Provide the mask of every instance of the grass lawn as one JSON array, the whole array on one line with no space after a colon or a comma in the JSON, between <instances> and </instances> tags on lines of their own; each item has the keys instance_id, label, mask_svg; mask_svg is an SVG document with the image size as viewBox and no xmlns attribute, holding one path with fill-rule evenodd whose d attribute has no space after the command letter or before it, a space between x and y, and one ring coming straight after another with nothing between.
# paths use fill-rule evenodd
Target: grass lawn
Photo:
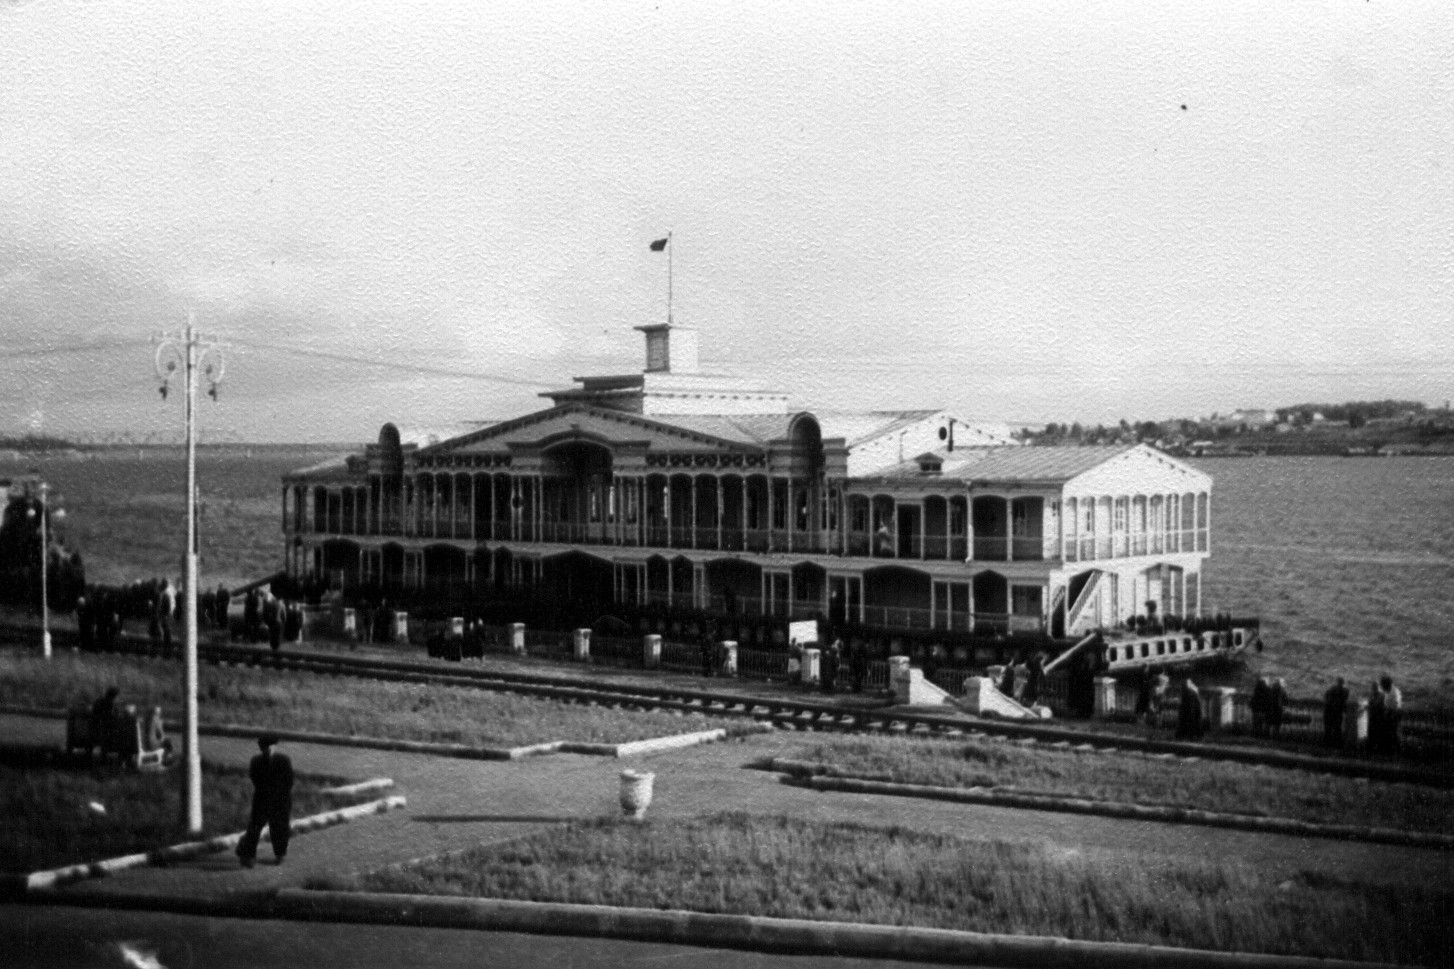
<instances>
[{"instance_id":1,"label":"grass lawn","mask_svg":"<svg viewBox=\"0 0 1454 969\"><path fill-rule=\"evenodd\" d=\"M890 827L811 823L787 817L754 817L733 813L688 821L579 823L515 842L359 876L317 879L310 887L361 891L459 895L915 926L1230 950L1447 965L1452 955L1446 927L1454 916L1454 893L1439 888L1368 886L1311 874L1277 880L1251 866L1146 858L1112 868L1072 850L1047 846L975 841Z\"/></svg>"},{"instance_id":2,"label":"grass lawn","mask_svg":"<svg viewBox=\"0 0 1454 969\"><path fill-rule=\"evenodd\" d=\"M551 741L618 743L737 725L741 721L665 711L627 711L567 703L463 687L385 682L315 674L203 665L199 674L200 717L204 723L239 723L275 729L307 730L397 739L512 747ZM0 650L0 703L63 707L92 700L112 684L121 690L120 702L162 706L171 719L180 717L182 668L179 662L110 655L57 653L50 662L39 658L31 649Z\"/></svg>"},{"instance_id":3,"label":"grass lawn","mask_svg":"<svg viewBox=\"0 0 1454 969\"><path fill-rule=\"evenodd\" d=\"M0 871L28 872L142 852L197 839L186 834L180 819L180 776L177 768L162 772L128 772L113 762L92 764L83 757L68 757L43 748L0 747L0 815L6 822L0 829ZM203 798L204 838L245 829L253 790L245 769L203 764ZM338 778L299 774L295 782L293 816L300 817L349 804L348 799L324 797L319 789L347 782ZM92 802L104 807L104 814L91 808Z\"/></svg>"},{"instance_id":4,"label":"grass lawn","mask_svg":"<svg viewBox=\"0 0 1454 969\"><path fill-rule=\"evenodd\" d=\"M1225 762L1164 760L1132 755L1057 749L1039 745L1026 749L1005 742L861 736L825 739L794 756L830 768L827 773L883 781L951 787L992 787L1150 805L1166 805L1229 813L1292 818L1308 821L1454 833L1454 791Z\"/></svg>"}]
</instances>

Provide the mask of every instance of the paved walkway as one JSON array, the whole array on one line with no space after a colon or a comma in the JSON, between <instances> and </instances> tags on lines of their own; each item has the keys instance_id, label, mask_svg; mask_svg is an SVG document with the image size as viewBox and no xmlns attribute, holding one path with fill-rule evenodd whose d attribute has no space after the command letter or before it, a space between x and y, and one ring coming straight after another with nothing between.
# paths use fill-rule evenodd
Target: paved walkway
<instances>
[{"instance_id":1,"label":"paved walkway","mask_svg":"<svg viewBox=\"0 0 1454 969\"><path fill-rule=\"evenodd\" d=\"M514 762L480 762L365 749L289 743L285 747L300 772L328 773L358 779L388 775L408 799L408 808L303 835L294 840L286 865L274 866L264 845L257 868L244 871L230 853L213 854L167 868L140 868L58 890L76 901L121 895L134 904L170 896L223 901L261 898L280 886L301 886L310 876L360 871L517 837L571 819L618 815L618 773L629 766L656 772L652 818L685 817L735 810L877 826L900 825L967 836L1055 845L1070 853L1093 856L1112 869L1137 867L1150 855L1248 861L1282 878L1311 870L1339 877L1402 883L1447 884L1454 880L1454 852L1419 849L900 798L812 791L781 783L777 775L745 767L767 756L790 756L820 739L811 735L772 733L638 758L620 759L557 754ZM62 743L64 723L54 720L0 714L0 736L13 743ZM253 741L203 736L203 757L216 762L244 765L256 749Z\"/></svg>"}]
</instances>

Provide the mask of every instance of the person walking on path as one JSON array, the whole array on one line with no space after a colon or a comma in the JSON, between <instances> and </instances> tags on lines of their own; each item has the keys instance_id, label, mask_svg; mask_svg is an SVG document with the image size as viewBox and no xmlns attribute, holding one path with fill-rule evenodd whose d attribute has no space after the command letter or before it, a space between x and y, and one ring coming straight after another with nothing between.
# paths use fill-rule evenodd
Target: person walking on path
<instances>
[{"instance_id":1,"label":"person walking on path","mask_svg":"<svg viewBox=\"0 0 1454 969\"><path fill-rule=\"evenodd\" d=\"M1323 737L1324 745L1331 748L1341 747L1343 722L1349 694L1344 678L1339 677L1333 686L1326 691L1324 698L1323 723Z\"/></svg>"},{"instance_id":2,"label":"person walking on path","mask_svg":"<svg viewBox=\"0 0 1454 969\"><path fill-rule=\"evenodd\" d=\"M254 789L248 825L235 850L243 867L250 868L254 866L260 836L264 825L268 828L273 851L277 863L281 864L286 856L290 833L291 798L294 776L291 761L287 755L272 749L277 743L277 737L266 735L258 739L259 752L250 762L249 773Z\"/></svg>"}]
</instances>

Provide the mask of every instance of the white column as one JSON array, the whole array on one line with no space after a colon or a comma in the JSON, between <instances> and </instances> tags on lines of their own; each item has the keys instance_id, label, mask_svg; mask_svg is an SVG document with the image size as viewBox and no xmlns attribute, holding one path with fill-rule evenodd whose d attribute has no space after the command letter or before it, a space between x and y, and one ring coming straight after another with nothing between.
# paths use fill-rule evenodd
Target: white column
<instances>
[{"instance_id":1,"label":"white column","mask_svg":"<svg viewBox=\"0 0 1454 969\"><path fill-rule=\"evenodd\" d=\"M1013 536L1013 499L1005 497L1006 537L1006 554L1005 561L1014 561Z\"/></svg>"}]
</instances>

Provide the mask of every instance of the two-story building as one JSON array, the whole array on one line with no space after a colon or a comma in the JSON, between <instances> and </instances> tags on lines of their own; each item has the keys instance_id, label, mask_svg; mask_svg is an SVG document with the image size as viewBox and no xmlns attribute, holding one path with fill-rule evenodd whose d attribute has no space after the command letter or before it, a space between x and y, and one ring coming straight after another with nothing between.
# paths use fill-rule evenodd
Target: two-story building
<instances>
[{"instance_id":1,"label":"two-story building","mask_svg":"<svg viewBox=\"0 0 1454 969\"><path fill-rule=\"evenodd\" d=\"M1026 447L1004 427L976 423L939 410L849 412L793 410L786 394L736 377L700 372L695 331L672 325L645 326L646 366L640 374L576 378L572 387L546 394L550 407L422 445L388 423L364 452L283 478L283 520L290 574L326 574L335 585L461 592L477 598L538 596L602 611L651 604L728 614L805 617L815 614L880 628L1035 633L1060 638L1119 623L1155 604L1162 615L1200 615L1202 566L1209 552L1210 476L1149 447Z\"/></svg>"}]
</instances>

